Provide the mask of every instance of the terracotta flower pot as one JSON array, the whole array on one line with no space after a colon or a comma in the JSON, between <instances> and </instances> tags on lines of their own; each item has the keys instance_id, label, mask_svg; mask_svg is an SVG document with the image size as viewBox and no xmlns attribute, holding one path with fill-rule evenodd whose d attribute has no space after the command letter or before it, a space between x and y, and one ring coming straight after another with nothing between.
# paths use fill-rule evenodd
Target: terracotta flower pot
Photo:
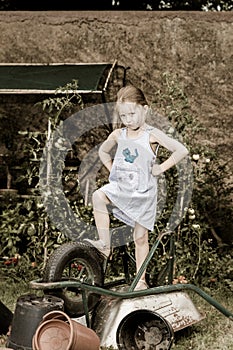
<instances>
[{"instance_id":1,"label":"terracotta flower pot","mask_svg":"<svg viewBox=\"0 0 233 350\"><path fill-rule=\"evenodd\" d=\"M61 311L51 311L44 316L43 320L37 329L35 334L33 338L33 350L98 350L100 347L100 340L96 333L91 329L71 319L70 319L68 315Z\"/></svg>"}]
</instances>

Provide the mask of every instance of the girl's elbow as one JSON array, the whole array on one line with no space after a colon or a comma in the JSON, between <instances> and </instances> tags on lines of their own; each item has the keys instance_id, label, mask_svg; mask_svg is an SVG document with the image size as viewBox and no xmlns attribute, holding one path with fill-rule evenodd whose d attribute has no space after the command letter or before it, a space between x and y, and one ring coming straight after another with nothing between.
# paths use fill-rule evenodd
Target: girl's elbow
<instances>
[{"instance_id":1,"label":"girl's elbow","mask_svg":"<svg viewBox=\"0 0 233 350\"><path fill-rule=\"evenodd\" d=\"M183 145L182 149L179 150L179 154L178 158L181 160L187 157L189 153L188 149L184 146Z\"/></svg>"},{"instance_id":2,"label":"girl's elbow","mask_svg":"<svg viewBox=\"0 0 233 350\"><path fill-rule=\"evenodd\" d=\"M101 146L99 148L98 153L100 157L104 155L106 152L104 144L105 143L101 144Z\"/></svg>"},{"instance_id":3,"label":"girl's elbow","mask_svg":"<svg viewBox=\"0 0 233 350\"><path fill-rule=\"evenodd\" d=\"M184 152L184 157L185 157L189 154L189 150L185 147L184 146L184 150L183 154Z\"/></svg>"},{"instance_id":4,"label":"girl's elbow","mask_svg":"<svg viewBox=\"0 0 233 350\"><path fill-rule=\"evenodd\" d=\"M101 154L102 156L103 151L100 145L98 152L99 157L101 157Z\"/></svg>"}]
</instances>

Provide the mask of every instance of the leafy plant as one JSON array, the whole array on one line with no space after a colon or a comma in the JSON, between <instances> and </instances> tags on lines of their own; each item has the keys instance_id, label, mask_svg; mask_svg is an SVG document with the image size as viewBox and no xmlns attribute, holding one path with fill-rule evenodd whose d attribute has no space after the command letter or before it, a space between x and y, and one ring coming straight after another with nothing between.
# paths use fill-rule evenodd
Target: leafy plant
<instances>
[{"instance_id":1,"label":"leafy plant","mask_svg":"<svg viewBox=\"0 0 233 350\"><path fill-rule=\"evenodd\" d=\"M3 244L1 248L0 255L2 257L1 268L5 271L7 276L11 274L17 279L21 278L26 279L31 275L36 274L38 275L46 262L47 257L51 252L54 249L65 240L65 236L61 233L50 223L39 196L29 197L18 202L16 197L5 205L2 209L2 220L0 226L0 232Z\"/></svg>"},{"instance_id":2,"label":"leafy plant","mask_svg":"<svg viewBox=\"0 0 233 350\"><path fill-rule=\"evenodd\" d=\"M22 181L26 178L29 186L38 187L39 175L39 168L41 159L46 142L50 145L53 132L71 111L74 107L81 109L83 108L82 98L78 92L78 80L74 80L62 87L57 88L55 92L55 97L50 97L39 102L36 105L41 107L46 114L48 119L48 126L46 132L36 131L19 131L19 134L26 138L22 152L24 153L25 159L23 166L25 170L24 174L18 179L18 182ZM62 139L57 141L60 143L60 148L62 148Z\"/></svg>"},{"instance_id":3,"label":"leafy plant","mask_svg":"<svg viewBox=\"0 0 233 350\"><path fill-rule=\"evenodd\" d=\"M186 208L186 215L177 228L174 233L176 237L176 255L175 276L185 276L187 280L208 285L214 285L217 281L229 286L229 282L233 277L232 270L228 268L226 272L225 266L230 266L233 260L231 245L233 241L231 220L232 214L231 197L232 199L232 184L229 180L230 170L227 164L223 164L222 162L213 150L198 143L198 133L203 127L190 112L188 100L182 88L179 84L176 76L166 72L163 76L161 88L157 93L155 97L154 108L161 113L166 115L190 151L193 173L193 187L192 198L188 208ZM176 176L175 169L172 168L167 179L168 185L167 205L164 210L157 224L157 228L161 229L170 214L171 208L174 204L172 200L176 195ZM159 252L153 261L159 269L159 261L163 262L167 255L167 250L161 248L162 252Z\"/></svg>"},{"instance_id":4,"label":"leafy plant","mask_svg":"<svg viewBox=\"0 0 233 350\"><path fill-rule=\"evenodd\" d=\"M57 229L51 222L40 196L38 194L35 196L24 197L20 200L17 198L6 197L1 209L1 214L2 220L0 226L0 231L3 243L1 248L0 255L2 258L2 264L1 268L9 275L10 273L15 278L28 278L34 274L38 275L45 265L48 255L56 247L67 239L64 234ZM39 163L46 140L50 140L52 132L64 117L61 112L69 112L72 107L77 103L76 107L83 108L81 97L77 92L77 81L73 81L65 86L57 89L56 92L57 97L47 99L40 103L43 109L48 111L48 130L44 133L23 131L19 132L22 136L27 138L25 143L24 152L27 161L23 164L26 171L18 180L21 181L26 178L29 186L33 185L38 187L39 173Z\"/></svg>"},{"instance_id":5,"label":"leafy plant","mask_svg":"<svg viewBox=\"0 0 233 350\"><path fill-rule=\"evenodd\" d=\"M5 185L5 189L9 190L12 188L13 178L13 168L18 165L17 162L17 158L19 157L18 142L18 136L17 134L19 127L18 123L13 119L9 116L4 115L0 113L0 137L2 146L0 152L1 152L0 157L0 163L3 167L2 172L5 173L6 178Z\"/></svg>"}]
</instances>

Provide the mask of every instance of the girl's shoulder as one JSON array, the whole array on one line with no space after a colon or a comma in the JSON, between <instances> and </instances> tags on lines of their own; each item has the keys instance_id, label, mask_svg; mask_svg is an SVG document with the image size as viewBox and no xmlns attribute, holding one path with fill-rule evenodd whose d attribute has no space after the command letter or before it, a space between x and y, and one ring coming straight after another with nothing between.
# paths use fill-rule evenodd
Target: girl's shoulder
<instances>
[{"instance_id":1,"label":"girl's shoulder","mask_svg":"<svg viewBox=\"0 0 233 350\"><path fill-rule=\"evenodd\" d=\"M145 130L149 135L150 142L157 142L157 137L162 133L163 135L163 132L155 127L150 125L146 125L146 129Z\"/></svg>"},{"instance_id":2,"label":"girl's shoulder","mask_svg":"<svg viewBox=\"0 0 233 350\"><path fill-rule=\"evenodd\" d=\"M117 141L122 132L122 130L120 127L119 129L115 129L108 137L108 139L114 140Z\"/></svg>"}]
</instances>

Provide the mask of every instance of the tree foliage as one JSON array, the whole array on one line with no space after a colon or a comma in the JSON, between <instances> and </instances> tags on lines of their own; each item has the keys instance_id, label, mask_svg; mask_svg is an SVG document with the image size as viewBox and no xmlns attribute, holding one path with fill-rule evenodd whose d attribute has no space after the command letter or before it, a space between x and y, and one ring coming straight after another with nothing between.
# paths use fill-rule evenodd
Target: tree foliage
<instances>
[{"instance_id":1,"label":"tree foliage","mask_svg":"<svg viewBox=\"0 0 233 350\"><path fill-rule=\"evenodd\" d=\"M9 10L13 11L22 10L153 10L157 11L161 10L188 11L231 11L233 8L232 0L186 0L145 0L104 0L96 2L90 0L88 1L78 1L70 0L63 2L54 2L50 0L31 1L27 0L0 0L0 10Z\"/></svg>"}]
</instances>

